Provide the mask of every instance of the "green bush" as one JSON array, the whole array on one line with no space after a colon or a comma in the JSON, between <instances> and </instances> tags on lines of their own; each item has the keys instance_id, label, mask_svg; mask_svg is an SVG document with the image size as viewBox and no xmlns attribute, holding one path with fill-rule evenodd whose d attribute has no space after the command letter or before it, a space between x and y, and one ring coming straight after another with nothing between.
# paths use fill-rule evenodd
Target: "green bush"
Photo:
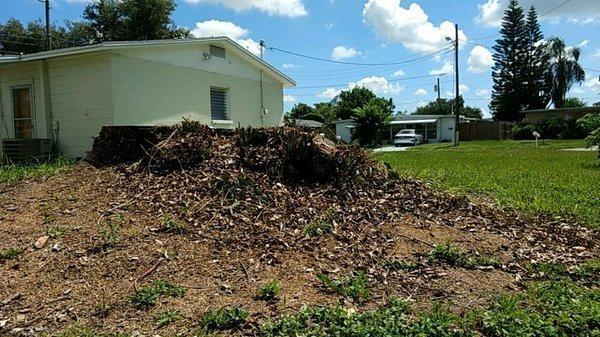
<instances>
[{"instance_id":1,"label":"green bush","mask_svg":"<svg viewBox=\"0 0 600 337\"><path fill-rule=\"evenodd\" d=\"M512 131L512 136L514 140L530 140L534 139L533 132L537 130L536 129L534 125L527 123L520 123L513 126Z\"/></svg>"}]
</instances>

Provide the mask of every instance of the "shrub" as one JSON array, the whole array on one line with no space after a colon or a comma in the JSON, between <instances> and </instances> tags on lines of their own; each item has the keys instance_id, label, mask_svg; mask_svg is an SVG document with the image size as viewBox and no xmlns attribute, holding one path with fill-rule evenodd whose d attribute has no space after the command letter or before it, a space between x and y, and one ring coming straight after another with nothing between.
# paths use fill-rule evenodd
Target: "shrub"
<instances>
[{"instance_id":1,"label":"shrub","mask_svg":"<svg viewBox=\"0 0 600 337\"><path fill-rule=\"evenodd\" d=\"M514 140L529 140L534 139L533 132L537 130L536 129L534 125L527 123L520 123L513 126L512 131L512 136Z\"/></svg>"},{"instance_id":2,"label":"shrub","mask_svg":"<svg viewBox=\"0 0 600 337\"><path fill-rule=\"evenodd\" d=\"M134 305L140 309L145 309L154 306L157 302L160 296L164 296L181 297L185 294L185 288L175 285L169 283L161 280L157 280L153 284L146 286L142 287L136 291L134 293L131 297L131 301Z\"/></svg>"},{"instance_id":3,"label":"shrub","mask_svg":"<svg viewBox=\"0 0 600 337\"><path fill-rule=\"evenodd\" d=\"M365 300L371 297L370 284L368 278L364 272L360 271L358 273L337 279L332 279L328 276L324 274L317 275L317 277L322 283L324 287L330 291L355 300L360 301Z\"/></svg>"},{"instance_id":4,"label":"shrub","mask_svg":"<svg viewBox=\"0 0 600 337\"><path fill-rule=\"evenodd\" d=\"M234 328L242 324L250 314L242 308L238 307L233 308L222 308L218 310L214 311L210 311L204 314L201 323L204 328L212 330L226 330Z\"/></svg>"},{"instance_id":5,"label":"shrub","mask_svg":"<svg viewBox=\"0 0 600 337\"><path fill-rule=\"evenodd\" d=\"M259 298L266 301L271 301L275 299L277 297L281 290L280 284L278 280L273 280L267 284L259 289Z\"/></svg>"}]
</instances>

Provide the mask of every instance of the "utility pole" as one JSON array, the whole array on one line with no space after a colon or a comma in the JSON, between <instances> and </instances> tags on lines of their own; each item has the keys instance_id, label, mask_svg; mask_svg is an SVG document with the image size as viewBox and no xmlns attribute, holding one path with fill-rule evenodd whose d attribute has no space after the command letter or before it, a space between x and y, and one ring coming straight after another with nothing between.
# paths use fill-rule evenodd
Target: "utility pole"
<instances>
[{"instance_id":1,"label":"utility pole","mask_svg":"<svg viewBox=\"0 0 600 337\"><path fill-rule=\"evenodd\" d=\"M437 94L437 99L440 100L441 98L441 90L440 83L440 79L438 76L437 80L437 84L436 88Z\"/></svg>"},{"instance_id":2,"label":"utility pole","mask_svg":"<svg viewBox=\"0 0 600 337\"><path fill-rule=\"evenodd\" d=\"M455 83L456 87L455 89L456 93L455 102L455 134L454 145L459 147L459 129L460 111L459 96L460 98L459 71L459 28L458 24L455 24L455 73L456 78Z\"/></svg>"},{"instance_id":3,"label":"utility pole","mask_svg":"<svg viewBox=\"0 0 600 337\"><path fill-rule=\"evenodd\" d=\"M40 0L40 2L44 1L45 5L45 21L46 25L45 30L45 49L47 50L51 50L51 46L50 25L50 0Z\"/></svg>"},{"instance_id":4,"label":"utility pole","mask_svg":"<svg viewBox=\"0 0 600 337\"><path fill-rule=\"evenodd\" d=\"M261 125L264 126L264 117L266 113L266 112L264 104L264 74L261 65L260 72L260 111ZM266 46L266 45L265 41L261 39L260 42L260 59L263 60L263 51Z\"/></svg>"}]
</instances>

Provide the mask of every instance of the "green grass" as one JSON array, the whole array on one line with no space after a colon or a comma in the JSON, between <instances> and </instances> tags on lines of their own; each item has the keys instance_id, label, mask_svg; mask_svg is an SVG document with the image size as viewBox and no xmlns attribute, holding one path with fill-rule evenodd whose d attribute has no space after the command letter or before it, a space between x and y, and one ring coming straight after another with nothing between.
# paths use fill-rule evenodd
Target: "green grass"
<instances>
[{"instance_id":1,"label":"green grass","mask_svg":"<svg viewBox=\"0 0 600 337\"><path fill-rule=\"evenodd\" d=\"M598 185L600 178L600 163L595 152L574 152L561 150L567 148L586 147L583 140L574 141L550 141L538 147L531 141L482 141L462 142L459 148L455 148L450 144L430 144L416 147L405 152L383 153L376 157L387 162L402 175L421 179L432 182L434 187L450 190L452 193L490 196L502 205L512 207L530 214L542 213L569 216L593 228L600 227L600 189Z\"/></svg>"},{"instance_id":2,"label":"green grass","mask_svg":"<svg viewBox=\"0 0 600 337\"><path fill-rule=\"evenodd\" d=\"M441 262L446 263L452 266L457 266L472 269L479 267L491 267L498 268L503 264L498 258L468 251L463 251L452 243L448 241L442 244L437 244L429 254L428 259L430 263Z\"/></svg>"},{"instance_id":3,"label":"green grass","mask_svg":"<svg viewBox=\"0 0 600 337\"><path fill-rule=\"evenodd\" d=\"M222 308L218 310L213 311L209 311L203 315L201 323L202 327L208 330L226 330L234 328L239 326L245 322L249 315L247 311L242 308L238 307L234 307L232 308Z\"/></svg>"},{"instance_id":4,"label":"green grass","mask_svg":"<svg viewBox=\"0 0 600 337\"><path fill-rule=\"evenodd\" d=\"M5 260L13 259L19 256L22 252L23 251L15 248L8 248L8 249L1 251L0 252L0 261Z\"/></svg>"},{"instance_id":5,"label":"green grass","mask_svg":"<svg viewBox=\"0 0 600 337\"><path fill-rule=\"evenodd\" d=\"M179 310L175 309L168 309L170 310L163 311L154 315L154 318L156 323L159 327L163 327L168 325L183 318Z\"/></svg>"},{"instance_id":6,"label":"green grass","mask_svg":"<svg viewBox=\"0 0 600 337\"><path fill-rule=\"evenodd\" d=\"M64 158L59 158L51 162L38 164L16 165L0 165L0 183L4 182L9 183L15 183L27 178L32 178L52 175L64 169L72 166L74 162Z\"/></svg>"},{"instance_id":7,"label":"green grass","mask_svg":"<svg viewBox=\"0 0 600 337\"><path fill-rule=\"evenodd\" d=\"M526 336L546 337L571 336L600 336L600 290L587 288L568 279L563 279L529 283L527 288L523 293L497 295L486 308L478 310L471 310L461 315L453 314L450 305L435 304L431 310L418 310L411 308L409 300L392 299L387 305L375 310L356 313L340 306L326 307L304 307L298 314L283 316L276 320L266 322L262 327L263 334L270 337L282 336L351 336L360 337L409 336L413 337L438 336L486 336L503 337Z\"/></svg>"},{"instance_id":8,"label":"green grass","mask_svg":"<svg viewBox=\"0 0 600 337\"><path fill-rule=\"evenodd\" d=\"M140 288L131 296L130 300L137 308L142 309L146 309L155 305L156 305L159 298L161 296L182 297L185 293L185 288L160 280L158 280L150 285L144 286Z\"/></svg>"},{"instance_id":9,"label":"green grass","mask_svg":"<svg viewBox=\"0 0 600 337\"><path fill-rule=\"evenodd\" d=\"M370 282L367 276L364 272L360 271L357 273L336 279L333 279L324 274L317 275L317 277L328 291L339 294L345 297L354 299L359 302L371 298Z\"/></svg>"},{"instance_id":10,"label":"green grass","mask_svg":"<svg viewBox=\"0 0 600 337\"><path fill-rule=\"evenodd\" d=\"M259 291L258 298L262 300L269 301L274 301L281 291L281 287L279 281L277 280L273 280L268 283L259 289Z\"/></svg>"}]
</instances>

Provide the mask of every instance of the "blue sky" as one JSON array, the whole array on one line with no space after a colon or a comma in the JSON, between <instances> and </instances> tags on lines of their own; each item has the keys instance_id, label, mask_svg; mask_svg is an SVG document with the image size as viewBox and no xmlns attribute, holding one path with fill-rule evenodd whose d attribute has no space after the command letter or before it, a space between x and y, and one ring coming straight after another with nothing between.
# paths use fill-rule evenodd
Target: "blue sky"
<instances>
[{"instance_id":1,"label":"blue sky","mask_svg":"<svg viewBox=\"0 0 600 337\"><path fill-rule=\"evenodd\" d=\"M393 98L398 110L411 110L436 98L433 88L437 78L431 74L451 72L453 68L453 55L444 39L448 35L454 36L453 23L459 23L461 44L459 65L463 95L469 105L481 107L487 115L491 85L490 54L500 17L508 0L465 0L461 1L433 0L422 1L388 0L176 0L178 5L173 17L176 25L190 28L196 36L228 35L252 51L257 52L257 41L263 38L268 46L314 57L345 62L386 65L358 65L336 64L302 58L268 49L264 59L297 80L298 87L286 90L285 104L288 109L298 102L312 103L329 100L340 90L359 85L373 89L379 95ZM522 6L527 7L534 4L539 10L544 35L563 37L569 45L582 47L581 63L587 70L588 78L584 84L573 89L571 95L578 96L590 103L600 101L600 39L600 0L521 0ZM23 21L36 20L43 16L43 4L35 0L1 0L0 21L13 17ZM52 21L60 25L66 19L79 20L87 0L52 0ZM440 74L442 96L453 96L453 76Z\"/></svg>"}]
</instances>

